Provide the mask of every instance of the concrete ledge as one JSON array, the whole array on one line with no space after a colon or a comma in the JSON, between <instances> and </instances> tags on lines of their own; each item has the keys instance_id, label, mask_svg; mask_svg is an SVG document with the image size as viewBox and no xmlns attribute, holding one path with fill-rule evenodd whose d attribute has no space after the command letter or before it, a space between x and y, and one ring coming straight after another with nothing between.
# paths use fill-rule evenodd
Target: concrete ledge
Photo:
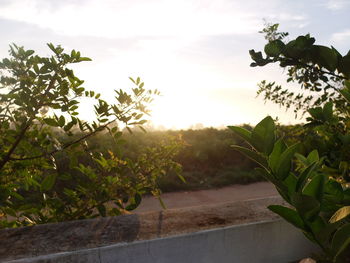
<instances>
[{"instance_id":1,"label":"concrete ledge","mask_svg":"<svg viewBox=\"0 0 350 263\"><path fill-rule=\"evenodd\" d=\"M280 220L266 222L254 223L201 231L194 233L150 240L146 241L138 241L131 243L121 243L113 245L90 249L60 253L30 258L8 261L3 263L71 263L75 262L88 263L192 263L210 263L214 262L225 263L230 263L234 262L241 263L285 263L293 261L309 256L313 252L317 252L317 248L305 239L298 231L288 224Z\"/></svg>"},{"instance_id":2,"label":"concrete ledge","mask_svg":"<svg viewBox=\"0 0 350 263\"><path fill-rule=\"evenodd\" d=\"M296 230L291 226L277 219L277 217L266 209L266 205L283 203L279 197L261 199L215 205L169 210L151 213L85 220L43 225L13 229L7 229L0 231L0 262L96 262L100 263L115 262L170 262L287 262L310 254L312 248L307 240Z\"/></svg>"}]
</instances>

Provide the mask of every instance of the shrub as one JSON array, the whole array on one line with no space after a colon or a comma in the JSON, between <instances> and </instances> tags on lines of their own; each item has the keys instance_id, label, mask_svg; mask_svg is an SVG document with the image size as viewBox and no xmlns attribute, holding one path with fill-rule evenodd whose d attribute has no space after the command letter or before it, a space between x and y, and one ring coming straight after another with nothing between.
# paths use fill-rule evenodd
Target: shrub
<instances>
[{"instance_id":1,"label":"shrub","mask_svg":"<svg viewBox=\"0 0 350 263\"><path fill-rule=\"evenodd\" d=\"M250 147L233 146L236 150L241 151L260 165L259 172L268 180L272 182L285 201L289 203L290 207L272 205L268 208L301 230L308 239L320 246L323 252L318 262L350 262L350 217L349 161L350 85L350 53L343 56L333 47L327 47L314 44L316 40L309 35L301 36L286 43L282 41L285 34L276 33L278 26L274 25L266 29L268 42L264 49L266 57L261 52L249 51L253 60L252 66L263 66L270 63L279 63L280 67L287 69L288 81L297 82L304 89L312 91L313 95L305 97L303 93L297 94L272 83L260 85L259 93L264 93L267 100L271 100L288 108L295 103L296 111L303 110L308 113L307 123L304 127L305 141L291 145L287 145L283 138L277 138L275 124L271 117L266 117L251 131L232 126L229 128L249 143Z\"/></svg>"},{"instance_id":2,"label":"shrub","mask_svg":"<svg viewBox=\"0 0 350 263\"><path fill-rule=\"evenodd\" d=\"M147 106L159 92L145 89L144 84L139 78L135 79L130 78L134 86L130 92L115 90L116 104L111 104L101 98L100 94L87 90L82 86L84 81L80 80L69 67L70 64L90 60L74 50L65 54L63 47L47 44L54 54L49 57L36 56L34 51L13 45L10 49L10 58L3 59L1 63L0 98L0 227L11 227L119 214L136 208L139 204L143 193L150 192L158 196L160 192L156 181L170 169L179 170L179 165L171 159L177 152L181 144L178 140L152 147L145 148L142 153L132 159L123 157L120 152L122 148L122 130L124 126L130 130L129 126L142 126L146 121L143 116L149 112ZM107 132L112 138L109 151L102 153L88 146L87 139L101 132ZM88 122L79 118L78 110L82 96L90 99L94 105L96 121ZM113 152L111 148L119 150Z\"/></svg>"}]
</instances>

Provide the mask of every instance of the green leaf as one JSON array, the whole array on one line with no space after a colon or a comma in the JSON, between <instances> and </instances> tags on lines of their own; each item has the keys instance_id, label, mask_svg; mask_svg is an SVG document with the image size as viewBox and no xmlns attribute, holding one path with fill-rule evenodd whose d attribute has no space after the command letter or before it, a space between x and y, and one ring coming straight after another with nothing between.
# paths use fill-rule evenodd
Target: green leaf
<instances>
[{"instance_id":1,"label":"green leaf","mask_svg":"<svg viewBox=\"0 0 350 263\"><path fill-rule=\"evenodd\" d=\"M247 156L247 157L251 159L260 165L265 168L267 168L267 162L266 158L262 155L256 152L240 146L232 145L231 147Z\"/></svg>"},{"instance_id":2,"label":"green leaf","mask_svg":"<svg viewBox=\"0 0 350 263\"><path fill-rule=\"evenodd\" d=\"M341 184L336 181L332 179L330 179L325 183L324 190L324 197L327 201L328 200L333 203L342 203L344 199L344 195L345 191L343 191Z\"/></svg>"},{"instance_id":3,"label":"green leaf","mask_svg":"<svg viewBox=\"0 0 350 263\"><path fill-rule=\"evenodd\" d=\"M312 164L314 162L318 162L319 160L319 155L317 150L314 150L308 154L307 159L310 164Z\"/></svg>"},{"instance_id":4,"label":"green leaf","mask_svg":"<svg viewBox=\"0 0 350 263\"><path fill-rule=\"evenodd\" d=\"M283 182L288 189L288 192L289 196L290 196L295 193L296 190L297 178L293 173L289 173L289 174Z\"/></svg>"},{"instance_id":5,"label":"green leaf","mask_svg":"<svg viewBox=\"0 0 350 263\"><path fill-rule=\"evenodd\" d=\"M325 121L331 121L333 117L333 104L332 102L328 102L324 105L323 112L323 116Z\"/></svg>"},{"instance_id":6,"label":"green leaf","mask_svg":"<svg viewBox=\"0 0 350 263\"><path fill-rule=\"evenodd\" d=\"M263 154L269 155L272 151L274 146L275 140L275 125L273 119L269 116L268 116L258 123L253 130L251 135L251 139L253 144L253 147L260 152L265 153Z\"/></svg>"},{"instance_id":7,"label":"green leaf","mask_svg":"<svg viewBox=\"0 0 350 263\"><path fill-rule=\"evenodd\" d=\"M320 107L314 107L316 108L312 108L308 110L309 113L314 119L319 120L323 120L323 109Z\"/></svg>"},{"instance_id":8,"label":"green leaf","mask_svg":"<svg viewBox=\"0 0 350 263\"><path fill-rule=\"evenodd\" d=\"M296 186L296 190L297 192L301 192L308 179L309 178L316 167L318 163L317 162L313 162L305 169L303 171L299 176L297 182Z\"/></svg>"},{"instance_id":9,"label":"green leaf","mask_svg":"<svg viewBox=\"0 0 350 263\"><path fill-rule=\"evenodd\" d=\"M338 230L334 235L333 239L332 240L332 250L336 257L343 251L349 247L350 243L350 223L349 223L338 229Z\"/></svg>"},{"instance_id":10,"label":"green leaf","mask_svg":"<svg viewBox=\"0 0 350 263\"><path fill-rule=\"evenodd\" d=\"M317 45L313 45L311 49L313 61L317 63L318 65L327 69L333 72L336 68L338 64L338 57L335 51L328 47L324 46Z\"/></svg>"},{"instance_id":11,"label":"green leaf","mask_svg":"<svg viewBox=\"0 0 350 263\"><path fill-rule=\"evenodd\" d=\"M50 118L46 118L42 120L47 124L47 125L57 127L59 126L58 122L54 119Z\"/></svg>"},{"instance_id":12,"label":"green leaf","mask_svg":"<svg viewBox=\"0 0 350 263\"><path fill-rule=\"evenodd\" d=\"M346 88L339 90L339 91L343 97L348 101L346 102L350 102L350 92L348 88Z\"/></svg>"},{"instance_id":13,"label":"green leaf","mask_svg":"<svg viewBox=\"0 0 350 263\"><path fill-rule=\"evenodd\" d=\"M324 183L325 179L323 174L317 174L317 175L313 177L309 183L305 186L302 192L305 195L311 196L316 198L317 200L321 201L323 196Z\"/></svg>"},{"instance_id":14,"label":"green leaf","mask_svg":"<svg viewBox=\"0 0 350 263\"><path fill-rule=\"evenodd\" d=\"M227 127L231 130L237 135L242 138L250 144L252 145L251 136L251 132L243 128L236 126L229 126Z\"/></svg>"},{"instance_id":15,"label":"green leaf","mask_svg":"<svg viewBox=\"0 0 350 263\"><path fill-rule=\"evenodd\" d=\"M61 115L58 120L58 124L61 128L62 127L65 125L65 120L64 116Z\"/></svg>"},{"instance_id":16,"label":"green leaf","mask_svg":"<svg viewBox=\"0 0 350 263\"><path fill-rule=\"evenodd\" d=\"M56 181L56 175L54 174L50 174L52 175L47 175L44 179L41 184L41 190L43 191L47 191L51 190L54 185Z\"/></svg>"},{"instance_id":17,"label":"green leaf","mask_svg":"<svg viewBox=\"0 0 350 263\"><path fill-rule=\"evenodd\" d=\"M291 169L291 162L294 155L297 151L300 145L301 144L297 143L288 148L283 152L278 161L278 163L276 167L276 177L282 180L283 180L288 176Z\"/></svg>"},{"instance_id":18,"label":"green leaf","mask_svg":"<svg viewBox=\"0 0 350 263\"><path fill-rule=\"evenodd\" d=\"M282 52L285 46L285 44L280 40L275 40L270 42L266 45L265 46L264 50L267 56L274 57L278 57Z\"/></svg>"},{"instance_id":19,"label":"green leaf","mask_svg":"<svg viewBox=\"0 0 350 263\"><path fill-rule=\"evenodd\" d=\"M136 193L135 196L134 196L132 201L131 204L128 205L125 209L125 210L130 211L136 209L140 204L142 200L142 196L138 193Z\"/></svg>"},{"instance_id":20,"label":"green leaf","mask_svg":"<svg viewBox=\"0 0 350 263\"><path fill-rule=\"evenodd\" d=\"M347 56L342 57L339 61L338 68L339 72L343 73L343 74L346 78L350 79L350 54L345 55Z\"/></svg>"},{"instance_id":21,"label":"green leaf","mask_svg":"<svg viewBox=\"0 0 350 263\"><path fill-rule=\"evenodd\" d=\"M81 57L77 60L80 61L92 61L92 59L87 57Z\"/></svg>"},{"instance_id":22,"label":"green leaf","mask_svg":"<svg viewBox=\"0 0 350 263\"><path fill-rule=\"evenodd\" d=\"M287 147L282 139L279 139L274 145L272 153L270 155L268 160L269 166L274 173L276 173L278 164L281 154L285 151Z\"/></svg>"},{"instance_id":23,"label":"green leaf","mask_svg":"<svg viewBox=\"0 0 350 263\"><path fill-rule=\"evenodd\" d=\"M350 206L345 206L341 208L336 211L330 219L329 221L330 223L334 223L345 218L350 215Z\"/></svg>"},{"instance_id":24,"label":"green leaf","mask_svg":"<svg viewBox=\"0 0 350 263\"><path fill-rule=\"evenodd\" d=\"M303 221L301 217L298 215L297 211L290 209L290 208L278 205L272 205L268 206L268 209L277 214L287 221L288 222L292 224L296 227L300 229L305 230L305 226Z\"/></svg>"},{"instance_id":25,"label":"green leaf","mask_svg":"<svg viewBox=\"0 0 350 263\"><path fill-rule=\"evenodd\" d=\"M315 198L311 196L295 193L292 197L291 201L294 206L297 210L301 217L308 221L313 221L314 219L318 214L320 210L320 202Z\"/></svg>"}]
</instances>

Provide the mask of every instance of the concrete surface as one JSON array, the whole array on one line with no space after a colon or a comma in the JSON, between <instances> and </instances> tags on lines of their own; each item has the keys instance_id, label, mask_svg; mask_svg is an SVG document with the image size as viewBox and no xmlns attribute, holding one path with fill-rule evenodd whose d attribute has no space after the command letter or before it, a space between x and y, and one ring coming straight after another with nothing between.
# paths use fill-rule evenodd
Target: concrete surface
<instances>
[{"instance_id":1,"label":"concrete surface","mask_svg":"<svg viewBox=\"0 0 350 263\"><path fill-rule=\"evenodd\" d=\"M310 255L311 248L309 242L296 230L291 226L279 220L277 216L266 209L267 204L284 204L280 198L272 197L266 198L195 207L191 207L139 214L67 222L12 229L0 230L0 262L29 262L33 263L44 262L92 262L101 263L114 262L133 263L162 262L166 263L185 262L224 262L276 262L280 263L287 262Z\"/></svg>"},{"instance_id":2,"label":"concrete surface","mask_svg":"<svg viewBox=\"0 0 350 263\"><path fill-rule=\"evenodd\" d=\"M211 263L215 262L222 263L285 263L300 259L309 255L317 250L312 244L305 239L300 232L290 225L280 220L274 220L265 222L253 223L216 229L206 230L188 234L156 239L145 241L138 241L131 243L124 243L90 249L48 255L31 258L9 261L3 263L69 263L73 262L96 263Z\"/></svg>"},{"instance_id":3,"label":"concrete surface","mask_svg":"<svg viewBox=\"0 0 350 263\"><path fill-rule=\"evenodd\" d=\"M272 183L266 182L258 182L246 185L233 185L221 188L215 189L192 191L175 192L165 193L161 195L163 201L168 209L188 207L223 203L262 198L274 196L280 196ZM163 210L158 199L152 196L145 196L143 199L139 207L134 212L138 213L152 211L159 211Z\"/></svg>"}]
</instances>

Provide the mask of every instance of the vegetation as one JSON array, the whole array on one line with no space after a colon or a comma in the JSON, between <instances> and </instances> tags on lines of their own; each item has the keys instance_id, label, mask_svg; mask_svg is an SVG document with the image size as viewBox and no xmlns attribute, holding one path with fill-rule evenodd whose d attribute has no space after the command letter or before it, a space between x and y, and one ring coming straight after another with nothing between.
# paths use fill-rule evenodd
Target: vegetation
<instances>
[{"instance_id":1,"label":"vegetation","mask_svg":"<svg viewBox=\"0 0 350 263\"><path fill-rule=\"evenodd\" d=\"M121 138L124 142L123 147L123 156L133 159L141 153L145 147L154 147L159 142L172 140L168 138L176 138L184 143L177 153L174 157L174 161L180 164L182 168L182 175L187 183L182 182L174 171L170 172L165 176L159 178L158 184L162 192L204 189L219 187L234 184L245 184L254 182L264 180L259 174L254 171L256 164L238 152L232 150L231 145L234 144L245 145L242 139L227 130L220 130L212 128L196 130L162 131L149 131L145 133L138 131L132 133L124 133ZM107 134L102 133L88 140L89 146L99 152L106 153L112 143L112 138ZM118 147L112 147L113 151L117 151ZM284 127L287 131L289 128ZM245 127L251 128L246 125Z\"/></svg>"},{"instance_id":2,"label":"vegetation","mask_svg":"<svg viewBox=\"0 0 350 263\"><path fill-rule=\"evenodd\" d=\"M10 50L10 58L3 59L0 65L1 74L0 89L0 227L11 227L119 214L136 208L140 203L142 194L150 192L159 197L160 190L157 184L157 179L172 169L179 171L179 165L172 159L181 146L181 141L175 140L143 149L135 158L124 158L121 152L123 126L130 130L130 126L138 126L143 129L141 125L145 123L144 114L148 114L147 106L159 91L146 90L140 78L135 79L130 78L134 86L130 93L120 90L115 91L116 104L109 104L93 91L88 91L82 86L84 81L80 80L68 66L72 64L90 60L74 50L65 54L63 48L49 44L53 55L49 57L36 56L34 51L13 45ZM79 99L83 97L90 98L95 105L96 120L91 123L79 119ZM109 134L114 151L108 147L104 153L90 147L86 140L101 132Z\"/></svg>"},{"instance_id":3,"label":"vegetation","mask_svg":"<svg viewBox=\"0 0 350 263\"><path fill-rule=\"evenodd\" d=\"M249 143L249 147L233 146L237 150L242 152L261 166L258 170L265 178L273 183L280 194L290 207L272 205L268 208L278 214L293 225L302 230L306 237L318 245L323 250L323 254L317 258L318 262L334 262L338 263L350 261L350 193L349 182L350 104L350 53L343 56L333 47L320 46L315 44L315 39L309 35L301 36L286 43L282 41L287 34L277 32L278 25L270 25L264 31L268 41L264 49L266 57L261 52L249 51L253 60L252 66L264 66L270 63L279 63L279 66L286 69L289 82L295 82L300 85L300 90L310 90L312 94L305 97L304 93L296 94L289 89L284 89L273 82L268 84L263 81L258 92L265 94L265 98L288 108L292 105L296 106L296 112L300 110L304 111L308 114L307 123L302 129L305 136L305 141L291 145L286 144L284 138L276 137L276 127L271 117L266 117L251 131L237 127L229 128Z\"/></svg>"}]
</instances>

